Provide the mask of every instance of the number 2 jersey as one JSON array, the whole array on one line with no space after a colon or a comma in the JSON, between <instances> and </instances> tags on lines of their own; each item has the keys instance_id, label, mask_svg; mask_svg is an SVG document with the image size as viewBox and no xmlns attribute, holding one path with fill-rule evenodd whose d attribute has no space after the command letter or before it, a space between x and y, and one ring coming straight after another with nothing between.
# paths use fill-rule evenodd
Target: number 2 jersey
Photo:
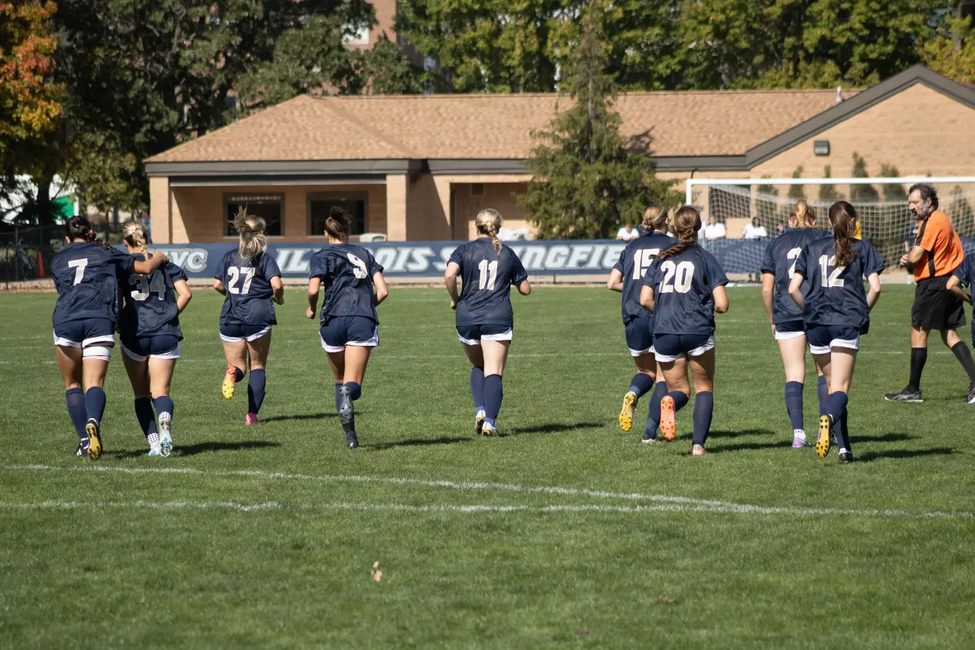
<instances>
[{"instance_id":1,"label":"number 2 jersey","mask_svg":"<svg viewBox=\"0 0 975 650\"><path fill-rule=\"evenodd\" d=\"M366 248L350 244L331 244L311 255L309 278L320 278L325 290L324 302L320 314L321 323L324 327L333 317L355 316L368 318L378 324L379 322L375 306L375 296L372 276L384 270Z\"/></svg>"},{"instance_id":2,"label":"number 2 jersey","mask_svg":"<svg viewBox=\"0 0 975 650\"><path fill-rule=\"evenodd\" d=\"M456 309L456 325L498 325L513 328L513 313L510 298L510 286L519 284L529 277L521 261L508 246L503 245L499 253L494 247L490 237L482 237L459 246L451 255L448 262L458 264L461 270L462 290Z\"/></svg>"},{"instance_id":3,"label":"number 2 jersey","mask_svg":"<svg viewBox=\"0 0 975 650\"><path fill-rule=\"evenodd\" d=\"M230 324L239 325L258 325L265 326L277 324L273 302L273 291L270 284L270 279L281 274L278 265L273 257L264 252L250 259L241 258L236 248L228 252L219 263L215 276L223 283L226 295L219 322L221 326Z\"/></svg>"},{"instance_id":4,"label":"number 2 jersey","mask_svg":"<svg viewBox=\"0 0 975 650\"><path fill-rule=\"evenodd\" d=\"M775 280L775 293L773 303L773 324L777 324L802 320L802 313L798 306L788 293L789 287L794 271L794 265L803 248L813 241L830 236L827 232L813 228L790 228L767 245L763 259L761 271L774 274ZM809 281L807 277L801 288L804 297L808 292Z\"/></svg>"},{"instance_id":5,"label":"number 2 jersey","mask_svg":"<svg viewBox=\"0 0 975 650\"><path fill-rule=\"evenodd\" d=\"M728 283L728 278L715 257L699 245L693 244L678 254L662 259L656 257L642 282L654 290L654 335L669 334L685 335L698 334L713 335L715 330L713 289Z\"/></svg>"},{"instance_id":6,"label":"number 2 jersey","mask_svg":"<svg viewBox=\"0 0 975 650\"><path fill-rule=\"evenodd\" d=\"M123 304L119 319L119 330L121 335L138 337L159 336L175 336L178 340L182 340L178 317L177 296L174 285L179 281L186 281L187 277L183 269L172 262L168 262L148 276L135 273L122 274L119 278L123 296ZM142 254L136 254L133 258L140 261L145 259Z\"/></svg>"},{"instance_id":7,"label":"number 2 jersey","mask_svg":"<svg viewBox=\"0 0 975 650\"><path fill-rule=\"evenodd\" d=\"M100 244L78 242L65 245L53 259L51 269L58 295L52 318L54 326L70 321L97 318L118 322L118 290L117 277L130 271L135 258L116 249L107 249Z\"/></svg>"},{"instance_id":8,"label":"number 2 jersey","mask_svg":"<svg viewBox=\"0 0 975 650\"><path fill-rule=\"evenodd\" d=\"M628 244L621 253L619 259L613 268L621 273L623 279L622 302L622 313L623 323L627 324L636 318L653 318L653 314L640 304L640 296L643 285L642 281L653 260L663 251L675 246L679 241L674 238L659 232L653 232L642 236Z\"/></svg>"},{"instance_id":9,"label":"number 2 jersey","mask_svg":"<svg viewBox=\"0 0 975 650\"><path fill-rule=\"evenodd\" d=\"M809 291L804 297L803 320L807 326L822 326L837 325L854 327L862 334L867 334L869 327L869 313L863 279L874 273L880 273L886 268L879 255L870 243L862 240L851 240L852 260L844 267L835 266L833 237L827 237L808 244L796 260L795 271L809 280Z\"/></svg>"}]
</instances>

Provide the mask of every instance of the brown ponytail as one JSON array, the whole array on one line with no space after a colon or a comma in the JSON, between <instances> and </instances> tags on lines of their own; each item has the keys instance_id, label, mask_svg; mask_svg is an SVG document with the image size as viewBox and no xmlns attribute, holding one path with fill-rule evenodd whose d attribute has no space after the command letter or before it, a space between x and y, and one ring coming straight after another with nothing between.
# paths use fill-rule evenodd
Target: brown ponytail
<instances>
[{"instance_id":1,"label":"brown ponytail","mask_svg":"<svg viewBox=\"0 0 975 650\"><path fill-rule=\"evenodd\" d=\"M239 235L239 243L238 252L240 257L245 260L249 260L266 251L268 246L268 240L265 234L266 224L265 220L258 216L247 215L246 208L242 207L236 215L233 224Z\"/></svg>"},{"instance_id":2,"label":"brown ponytail","mask_svg":"<svg viewBox=\"0 0 975 650\"><path fill-rule=\"evenodd\" d=\"M651 205L643 211L641 226L644 231L649 232L664 230L666 226L668 218L668 212L666 208L658 205Z\"/></svg>"},{"instance_id":3,"label":"brown ponytail","mask_svg":"<svg viewBox=\"0 0 975 650\"><path fill-rule=\"evenodd\" d=\"M493 246L499 256L502 249L502 242L497 236L503 222L502 216L494 209L487 208L480 211L476 216L475 221L476 229L480 233L491 237Z\"/></svg>"},{"instance_id":4,"label":"brown ponytail","mask_svg":"<svg viewBox=\"0 0 975 650\"><path fill-rule=\"evenodd\" d=\"M854 206L845 201L838 201L829 208L829 220L834 232L834 265L839 266L847 266L854 256L851 246L855 229L857 215Z\"/></svg>"},{"instance_id":5,"label":"brown ponytail","mask_svg":"<svg viewBox=\"0 0 975 650\"><path fill-rule=\"evenodd\" d=\"M659 259L663 259L675 256L679 254L697 242L698 236L698 232L701 227L701 219L699 211L695 208L691 206L684 206L676 212L673 221L673 226L674 232L680 240L678 244L660 253Z\"/></svg>"},{"instance_id":6,"label":"brown ponytail","mask_svg":"<svg viewBox=\"0 0 975 650\"><path fill-rule=\"evenodd\" d=\"M87 218L79 214L68 219L65 224L65 234L70 243L80 240L85 242L98 244L106 248L111 248L111 246L102 242L98 237Z\"/></svg>"},{"instance_id":7,"label":"brown ponytail","mask_svg":"<svg viewBox=\"0 0 975 650\"><path fill-rule=\"evenodd\" d=\"M329 215L326 219L324 228L326 234L335 239L347 242L350 236L352 220L350 213L343 207L335 205L330 208Z\"/></svg>"}]
</instances>

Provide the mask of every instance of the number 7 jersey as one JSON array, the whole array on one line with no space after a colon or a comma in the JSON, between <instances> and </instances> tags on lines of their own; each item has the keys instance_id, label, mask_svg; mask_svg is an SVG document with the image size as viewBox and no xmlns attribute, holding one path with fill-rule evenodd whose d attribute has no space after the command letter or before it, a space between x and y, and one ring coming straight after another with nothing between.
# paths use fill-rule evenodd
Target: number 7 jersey
<instances>
[{"instance_id":1,"label":"number 7 jersey","mask_svg":"<svg viewBox=\"0 0 975 650\"><path fill-rule=\"evenodd\" d=\"M218 265L215 278L221 280L224 286L226 297L220 316L219 325L258 325L265 326L277 324L273 301L273 291L270 285L270 278L281 275L279 267L273 257L266 253L260 254L250 259L242 259L236 248L227 253Z\"/></svg>"},{"instance_id":2,"label":"number 7 jersey","mask_svg":"<svg viewBox=\"0 0 975 650\"><path fill-rule=\"evenodd\" d=\"M715 329L713 289L728 283L728 278L715 257L699 245L693 244L679 253L664 259L656 258L644 278L644 284L651 287L654 292L654 335L663 334L692 335L699 334L713 335Z\"/></svg>"},{"instance_id":3,"label":"number 7 jersey","mask_svg":"<svg viewBox=\"0 0 975 650\"><path fill-rule=\"evenodd\" d=\"M503 244L500 252L496 251L490 238L483 237L459 246L449 258L449 262L458 264L461 270L462 290L456 309L456 325L484 325L489 324L513 327L513 314L510 299L510 287L526 280L528 275L521 261L508 246Z\"/></svg>"}]
</instances>

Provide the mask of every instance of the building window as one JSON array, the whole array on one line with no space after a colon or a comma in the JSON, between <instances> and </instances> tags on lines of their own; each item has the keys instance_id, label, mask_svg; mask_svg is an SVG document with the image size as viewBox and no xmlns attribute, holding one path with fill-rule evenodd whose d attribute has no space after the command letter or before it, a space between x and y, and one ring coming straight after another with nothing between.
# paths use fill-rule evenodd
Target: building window
<instances>
[{"instance_id":1,"label":"building window","mask_svg":"<svg viewBox=\"0 0 975 650\"><path fill-rule=\"evenodd\" d=\"M266 223L266 234L270 237L281 237L283 232L282 223L284 198L282 194L270 194L266 195L250 194L227 194L225 198L225 236L236 237L237 233L233 225L233 221L240 210L245 208L248 215L258 216L264 219Z\"/></svg>"},{"instance_id":2,"label":"building window","mask_svg":"<svg viewBox=\"0 0 975 650\"><path fill-rule=\"evenodd\" d=\"M362 46L369 45L370 41L370 26L365 24L359 25L348 24L343 27L343 43L350 45L358 45Z\"/></svg>"},{"instance_id":3,"label":"building window","mask_svg":"<svg viewBox=\"0 0 975 650\"><path fill-rule=\"evenodd\" d=\"M352 235L359 235L366 232L366 222L368 193L313 193L308 195L309 235L314 236L320 236L324 234L325 223L332 207L338 206L347 210L352 218Z\"/></svg>"}]
</instances>

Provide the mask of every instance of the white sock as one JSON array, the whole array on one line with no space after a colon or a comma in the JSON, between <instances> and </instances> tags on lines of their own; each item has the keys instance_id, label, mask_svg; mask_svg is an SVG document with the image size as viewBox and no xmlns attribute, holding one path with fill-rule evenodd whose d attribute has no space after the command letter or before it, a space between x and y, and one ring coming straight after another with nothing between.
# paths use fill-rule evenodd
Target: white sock
<instances>
[{"instance_id":1,"label":"white sock","mask_svg":"<svg viewBox=\"0 0 975 650\"><path fill-rule=\"evenodd\" d=\"M806 441L806 435L803 429L794 429L794 439L799 440Z\"/></svg>"}]
</instances>

